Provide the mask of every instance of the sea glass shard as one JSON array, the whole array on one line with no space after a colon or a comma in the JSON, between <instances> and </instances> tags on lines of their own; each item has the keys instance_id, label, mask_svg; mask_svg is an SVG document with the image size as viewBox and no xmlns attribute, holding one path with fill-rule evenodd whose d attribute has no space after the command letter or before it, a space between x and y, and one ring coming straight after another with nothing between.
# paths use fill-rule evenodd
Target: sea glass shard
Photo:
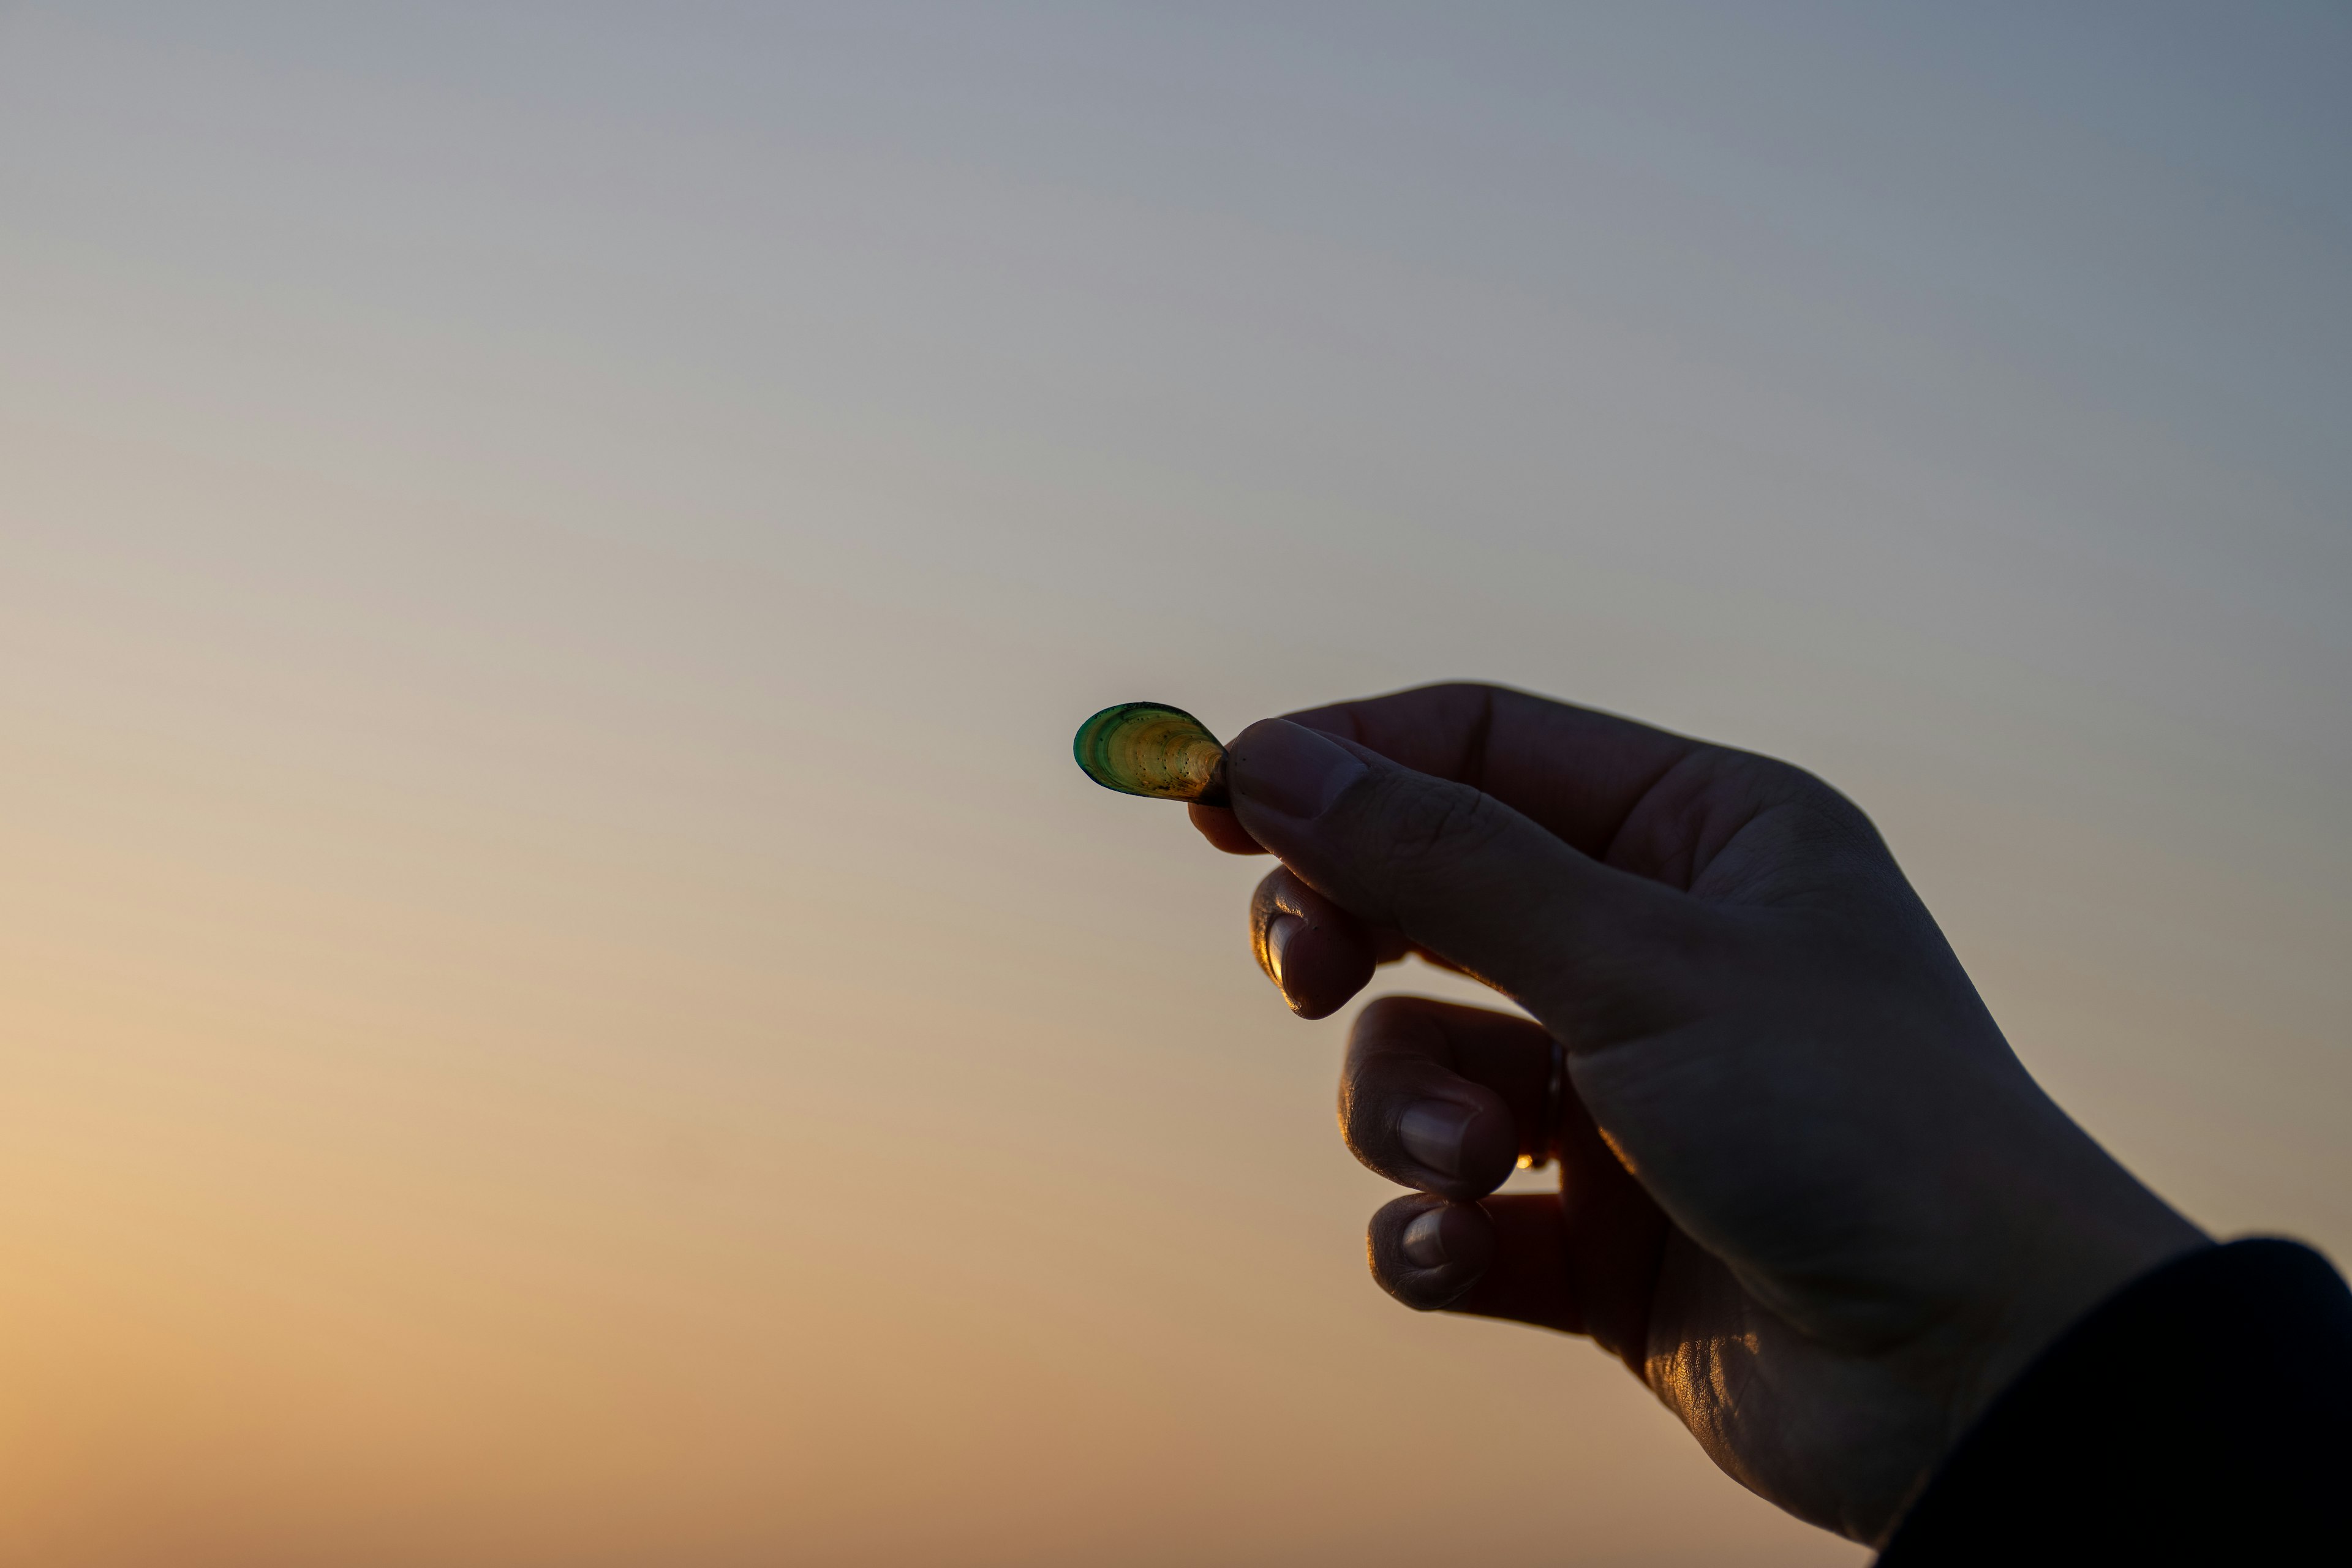
<instances>
[{"instance_id":1,"label":"sea glass shard","mask_svg":"<svg viewBox=\"0 0 2352 1568\"><path fill-rule=\"evenodd\" d=\"M1223 747L1200 721L1185 711L1160 703L1136 701L1119 704L1095 714L1078 728L1073 750L1080 769L1103 787L1132 795L1221 805L1227 804Z\"/></svg>"}]
</instances>

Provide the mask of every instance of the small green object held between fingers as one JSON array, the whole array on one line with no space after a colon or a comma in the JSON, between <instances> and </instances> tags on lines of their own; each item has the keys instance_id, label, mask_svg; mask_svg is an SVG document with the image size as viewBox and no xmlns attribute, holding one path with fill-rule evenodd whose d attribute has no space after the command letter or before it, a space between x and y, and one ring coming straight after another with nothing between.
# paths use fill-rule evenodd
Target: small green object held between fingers
<instances>
[{"instance_id":1,"label":"small green object held between fingers","mask_svg":"<svg viewBox=\"0 0 2352 1568\"><path fill-rule=\"evenodd\" d=\"M1228 804L1223 747L1200 721L1185 711L1162 704L1139 701L1119 704L1097 713L1078 728L1073 752L1082 771L1103 787L1131 795L1220 805Z\"/></svg>"}]
</instances>

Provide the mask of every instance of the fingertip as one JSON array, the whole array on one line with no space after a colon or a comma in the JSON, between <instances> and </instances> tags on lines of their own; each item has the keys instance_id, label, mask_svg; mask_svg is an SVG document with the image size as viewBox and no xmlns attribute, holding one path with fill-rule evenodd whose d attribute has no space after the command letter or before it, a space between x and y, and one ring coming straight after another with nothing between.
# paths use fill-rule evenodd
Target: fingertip
<instances>
[{"instance_id":1,"label":"fingertip","mask_svg":"<svg viewBox=\"0 0 2352 1568\"><path fill-rule=\"evenodd\" d=\"M1354 1024L1339 1095L1341 1129L1349 1148L1368 1167L1397 1183L1459 1202L1475 1201L1507 1180L1523 1147L1522 1124L1531 1119L1496 1087L1497 1081L1516 1081L1519 1066L1545 1061L1550 1041L1533 1022L1414 996L1383 996L1368 1005ZM1512 1071L1504 1079L1495 1069L1506 1062Z\"/></svg>"},{"instance_id":2,"label":"fingertip","mask_svg":"<svg viewBox=\"0 0 2352 1568\"><path fill-rule=\"evenodd\" d=\"M1519 1142L1508 1106L1484 1086L1458 1081L1440 1094L1407 1101L1395 1110L1386 1144L1400 1149L1420 1173L1411 1184L1457 1201L1472 1201L1492 1192L1505 1181L1516 1166ZM1409 1169L1395 1173L1412 1178Z\"/></svg>"},{"instance_id":3,"label":"fingertip","mask_svg":"<svg viewBox=\"0 0 2352 1568\"><path fill-rule=\"evenodd\" d=\"M1264 927L1261 962L1296 1016L1311 1020L1322 1019L1339 1010L1371 981L1377 956L1360 931L1337 922L1286 912L1275 915Z\"/></svg>"},{"instance_id":4,"label":"fingertip","mask_svg":"<svg viewBox=\"0 0 2352 1568\"><path fill-rule=\"evenodd\" d=\"M1279 719L1260 720L1234 738L1226 752L1227 774L1236 809L1258 821L1260 828L1272 827L1277 839L1295 839L1328 813L1337 800L1370 774L1367 760L1377 756L1336 736Z\"/></svg>"},{"instance_id":5,"label":"fingertip","mask_svg":"<svg viewBox=\"0 0 2352 1568\"><path fill-rule=\"evenodd\" d=\"M1475 1204L1454 1204L1416 1194L1394 1200L1374 1214L1367 1237L1368 1260L1376 1281L1397 1300L1420 1311L1438 1310L1452 1305L1474 1289L1493 1262L1496 1249L1493 1226L1483 1210Z\"/></svg>"},{"instance_id":6,"label":"fingertip","mask_svg":"<svg viewBox=\"0 0 2352 1568\"><path fill-rule=\"evenodd\" d=\"M1268 853L1242 825L1238 816L1230 808L1191 802L1186 808L1192 824L1213 847L1225 853L1244 856Z\"/></svg>"}]
</instances>

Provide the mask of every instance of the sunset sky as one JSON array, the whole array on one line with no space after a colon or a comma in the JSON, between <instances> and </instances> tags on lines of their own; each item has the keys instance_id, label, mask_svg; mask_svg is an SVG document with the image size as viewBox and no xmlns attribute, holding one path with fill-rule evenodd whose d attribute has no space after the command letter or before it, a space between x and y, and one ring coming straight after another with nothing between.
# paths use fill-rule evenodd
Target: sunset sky
<instances>
[{"instance_id":1,"label":"sunset sky","mask_svg":"<svg viewBox=\"0 0 2352 1568\"><path fill-rule=\"evenodd\" d=\"M1125 698L1180 703L1227 735L1262 714L1449 677L1497 679L1780 755L1820 772L1873 814L2030 1068L2128 1164L2217 1234L2282 1231L2352 1256L2352 15L2339 5L215 4L0 4L0 1549L52 1568L1162 1567L1489 1563L1856 1565L1867 1556L1750 1498L1607 1355L1528 1329L1410 1314L1366 1277L1362 1225L1391 1191L1340 1146L1331 1105L1346 1021L1294 1021L1249 959L1244 906L1263 863L1216 856L1170 806L1101 792L1070 763L1076 723ZM1375 988L1468 993L1418 967Z\"/></svg>"}]
</instances>

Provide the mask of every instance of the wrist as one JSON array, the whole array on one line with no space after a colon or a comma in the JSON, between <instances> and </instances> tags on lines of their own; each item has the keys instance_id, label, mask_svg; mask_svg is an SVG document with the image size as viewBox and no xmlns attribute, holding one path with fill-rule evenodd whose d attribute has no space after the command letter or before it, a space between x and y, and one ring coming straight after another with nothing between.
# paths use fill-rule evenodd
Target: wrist
<instances>
[{"instance_id":1,"label":"wrist","mask_svg":"<svg viewBox=\"0 0 2352 1568\"><path fill-rule=\"evenodd\" d=\"M1951 1404L1947 1446L1955 1445L2000 1394L2073 1326L2140 1278L2185 1255L2213 1245L2210 1237L2099 1152L2107 1180L2041 1195L2031 1223L2014 1228L2008 1268L1995 1272L2007 1282L1984 1321L1986 1330Z\"/></svg>"}]
</instances>

